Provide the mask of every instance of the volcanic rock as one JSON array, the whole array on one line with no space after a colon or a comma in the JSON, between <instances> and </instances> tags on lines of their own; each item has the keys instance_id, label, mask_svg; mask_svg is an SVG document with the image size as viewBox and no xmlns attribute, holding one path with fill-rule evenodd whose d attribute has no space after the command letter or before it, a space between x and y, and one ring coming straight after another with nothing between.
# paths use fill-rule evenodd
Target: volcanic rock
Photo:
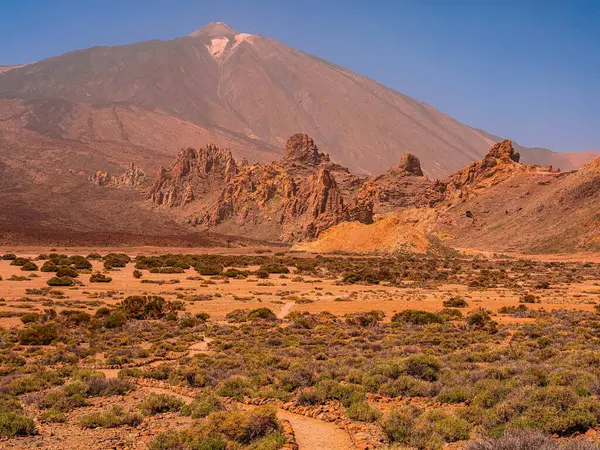
<instances>
[{"instance_id":1,"label":"volcanic rock","mask_svg":"<svg viewBox=\"0 0 600 450\"><path fill-rule=\"evenodd\" d=\"M230 150L221 149L214 145L209 145L205 148L198 150L191 148L180 151L176 159L167 169L161 168L158 173L156 180L151 189L149 196L152 202L159 205L178 206L183 206L193 201L197 198L201 198L224 187L239 170Z\"/></svg>"},{"instance_id":2,"label":"volcanic rock","mask_svg":"<svg viewBox=\"0 0 600 450\"><path fill-rule=\"evenodd\" d=\"M107 172L97 171L94 175L89 177L90 181L100 186L119 187L127 187L136 188L142 186L148 181L148 177L143 170L136 166L134 162L131 162L126 172L118 176L114 176Z\"/></svg>"}]
</instances>

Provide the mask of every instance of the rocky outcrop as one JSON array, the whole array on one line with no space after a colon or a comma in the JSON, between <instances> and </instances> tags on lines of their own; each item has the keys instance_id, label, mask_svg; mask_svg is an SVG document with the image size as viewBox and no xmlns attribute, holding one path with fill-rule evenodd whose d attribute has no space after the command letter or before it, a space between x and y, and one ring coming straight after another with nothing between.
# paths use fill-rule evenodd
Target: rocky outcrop
<instances>
[{"instance_id":1,"label":"rocky outcrop","mask_svg":"<svg viewBox=\"0 0 600 450\"><path fill-rule=\"evenodd\" d=\"M114 176L107 172L97 171L94 175L89 177L90 181L100 186L117 187L124 187L137 188L147 184L148 178L143 170L136 166L134 162L131 162L126 172L118 176Z\"/></svg>"},{"instance_id":2,"label":"rocky outcrop","mask_svg":"<svg viewBox=\"0 0 600 450\"><path fill-rule=\"evenodd\" d=\"M401 158L400 163L396 169L396 171L406 176L416 176L421 177L424 175L421 166L420 161L418 157L410 153L404 153Z\"/></svg>"},{"instance_id":3,"label":"rocky outcrop","mask_svg":"<svg viewBox=\"0 0 600 450\"><path fill-rule=\"evenodd\" d=\"M466 198L476 190L495 184L517 173L529 170L536 170L541 168L538 166L519 164L520 154L515 151L510 140L506 140L493 146L482 160L472 163L468 166L452 174L447 180L438 183L438 187L444 191L445 199L449 201Z\"/></svg>"},{"instance_id":4,"label":"rocky outcrop","mask_svg":"<svg viewBox=\"0 0 600 450\"><path fill-rule=\"evenodd\" d=\"M362 184L356 196L357 202L361 204L371 203L375 213L385 213L406 208L432 206L440 202L443 198L443 193L435 188L435 183L426 178L422 172L419 159L410 153L405 153L401 158L399 165L390 169L384 174L365 180Z\"/></svg>"},{"instance_id":5,"label":"rocky outcrop","mask_svg":"<svg viewBox=\"0 0 600 450\"><path fill-rule=\"evenodd\" d=\"M189 148L181 151L169 168L161 168L150 191L149 197L154 204L172 206L183 206L196 200L201 199L223 188L238 171L237 165L230 151L221 149L214 145L210 145L200 150Z\"/></svg>"},{"instance_id":6,"label":"rocky outcrop","mask_svg":"<svg viewBox=\"0 0 600 450\"><path fill-rule=\"evenodd\" d=\"M320 152L312 139L307 135L303 133L298 133L289 138L286 144L285 152L282 161L283 165L291 164L289 165L297 164L311 166L318 166L330 163L330 159L329 155Z\"/></svg>"},{"instance_id":7,"label":"rocky outcrop","mask_svg":"<svg viewBox=\"0 0 600 450\"><path fill-rule=\"evenodd\" d=\"M182 152L168 169L161 169L149 197L154 204L175 207L186 207L189 223L227 233L241 233L264 239L290 241L297 241L316 237L327 228L344 221L359 221L363 223L371 223L373 219L372 206L368 201L358 202L353 193L363 178L350 174L348 170L332 162L327 154L320 152L312 139L304 134L297 134L288 139L284 156L281 161L268 164L237 164L230 153L211 146L198 152L191 148Z\"/></svg>"}]
</instances>

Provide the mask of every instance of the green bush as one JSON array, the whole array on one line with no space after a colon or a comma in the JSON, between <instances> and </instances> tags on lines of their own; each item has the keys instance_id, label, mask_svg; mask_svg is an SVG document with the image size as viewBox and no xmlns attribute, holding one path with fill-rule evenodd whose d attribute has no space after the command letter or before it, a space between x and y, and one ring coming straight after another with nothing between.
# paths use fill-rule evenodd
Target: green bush
<instances>
[{"instance_id":1,"label":"green bush","mask_svg":"<svg viewBox=\"0 0 600 450\"><path fill-rule=\"evenodd\" d=\"M138 414L125 412L122 407L115 405L109 410L102 412L95 412L84 416L79 419L79 425L84 428L88 428L92 429L97 428L113 428L123 426L125 425L135 427L142 423L142 417Z\"/></svg>"},{"instance_id":2,"label":"green bush","mask_svg":"<svg viewBox=\"0 0 600 450\"><path fill-rule=\"evenodd\" d=\"M62 278L63 277L77 278L79 276L79 272L76 270L70 267L60 267L56 273L56 277Z\"/></svg>"},{"instance_id":3,"label":"green bush","mask_svg":"<svg viewBox=\"0 0 600 450\"><path fill-rule=\"evenodd\" d=\"M247 320L268 320L272 321L277 319L276 315L271 309L267 308L256 308L258 309L251 310L247 316Z\"/></svg>"},{"instance_id":4,"label":"green bush","mask_svg":"<svg viewBox=\"0 0 600 450\"><path fill-rule=\"evenodd\" d=\"M38 266L32 261L29 261L25 263L21 268L22 271L36 271L38 270Z\"/></svg>"},{"instance_id":5,"label":"green bush","mask_svg":"<svg viewBox=\"0 0 600 450\"><path fill-rule=\"evenodd\" d=\"M197 272L201 275L205 276L209 276L220 275L223 271L223 266L217 264L205 263L199 263L194 267Z\"/></svg>"},{"instance_id":6,"label":"green bush","mask_svg":"<svg viewBox=\"0 0 600 450\"><path fill-rule=\"evenodd\" d=\"M96 273L90 276L90 282L107 283L112 281L112 278L105 275L101 273Z\"/></svg>"},{"instance_id":7,"label":"green bush","mask_svg":"<svg viewBox=\"0 0 600 450\"><path fill-rule=\"evenodd\" d=\"M56 272L60 269L59 268L52 260L47 260L49 261L45 261L40 270L43 272Z\"/></svg>"},{"instance_id":8,"label":"green bush","mask_svg":"<svg viewBox=\"0 0 600 450\"><path fill-rule=\"evenodd\" d=\"M67 276L63 277L53 277L46 281L47 285L52 286L71 286L74 284L74 280L70 277Z\"/></svg>"},{"instance_id":9,"label":"green bush","mask_svg":"<svg viewBox=\"0 0 600 450\"><path fill-rule=\"evenodd\" d=\"M403 323L408 323L416 325L424 325L436 323L443 323L444 321L443 317L437 314L425 311L419 310L405 310L395 314L392 318L392 323L398 324Z\"/></svg>"},{"instance_id":10,"label":"green bush","mask_svg":"<svg viewBox=\"0 0 600 450\"><path fill-rule=\"evenodd\" d=\"M217 398L211 395L204 395L199 397L194 400L189 404L182 407L181 412L182 415L189 416L193 419L203 418L214 412L222 410L223 408L221 404Z\"/></svg>"},{"instance_id":11,"label":"green bush","mask_svg":"<svg viewBox=\"0 0 600 450\"><path fill-rule=\"evenodd\" d=\"M162 319L170 313L183 309L183 305L179 302L175 302L165 301L164 297L156 296L128 296L116 307L121 311L129 318L138 320L153 319Z\"/></svg>"},{"instance_id":12,"label":"green bush","mask_svg":"<svg viewBox=\"0 0 600 450\"><path fill-rule=\"evenodd\" d=\"M29 259L21 257L17 257L13 259L10 265L15 266L23 266L27 263L30 262Z\"/></svg>"},{"instance_id":13,"label":"green bush","mask_svg":"<svg viewBox=\"0 0 600 450\"><path fill-rule=\"evenodd\" d=\"M246 277L248 274L248 272L233 268L231 268L222 273L225 276L231 278L242 277Z\"/></svg>"},{"instance_id":14,"label":"green bush","mask_svg":"<svg viewBox=\"0 0 600 450\"><path fill-rule=\"evenodd\" d=\"M282 264L276 263L271 263L269 264L261 265L260 270L264 271L270 274L286 274L290 273L288 267Z\"/></svg>"},{"instance_id":15,"label":"green bush","mask_svg":"<svg viewBox=\"0 0 600 450\"><path fill-rule=\"evenodd\" d=\"M353 420L364 422L374 422L380 419L381 413L378 409L371 406L365 402L356 402L349 406L346 410L348 417Z\"/></svg>"},{"instance_id":16,"label":"green bush","mask_svg":"<svg viewBox=\"0 0 600 450\"><path fill-rule=\"evenodd\" d=\"M9 437L33 435L37 434L37 428L34 421L30 418L15 412L0 412L0 436L5 436Z\"/></svg>"},{"instance_id":17,"label":"green bush","mask_svg":"<svg viewBox=\"0 0 600 450\"><path fill-rule=\"evenodd\" d=\"M468 303L461 297L455 296L443 301L443 306L449 308L464 308L468 307Z\"/></svg>"},{"instance_id":18,"label":"green bush","mask_svg":"<svg viewBox=\"0 0 600 450\"><path fill-rule=\"evenodd\" d=\"M148 416L172 411L179 412L184 405L184 401L179 398L172 395L164 394L151 394L143 400L140 405L140 409L144 415Z\"/></svg>"},{"instance_id":19,"label":"green bush","mask_svg":"<svg viewBox=\"0 0 600 450\"><path fill-rule=\"evenodd\" d=\"M438 380L440 369L441 371L442 366L441 362L436 358L432 356L422 354L413 356L406 359L405 364L405 368L404 370L406 374L412 377L431 382Z\"/></svg>"},{"instance_id":20,"label":"green bush","mask_svg":"<svg viewBox=\"0 0 600 450\"><path fill-rule=\"evenodd\" d=\"M54 341L58 339L58 332L54 323L47 323L49 324L30 325L19 332L19 343L25 345L49 345Z\"/></svg>"}]
</instances>

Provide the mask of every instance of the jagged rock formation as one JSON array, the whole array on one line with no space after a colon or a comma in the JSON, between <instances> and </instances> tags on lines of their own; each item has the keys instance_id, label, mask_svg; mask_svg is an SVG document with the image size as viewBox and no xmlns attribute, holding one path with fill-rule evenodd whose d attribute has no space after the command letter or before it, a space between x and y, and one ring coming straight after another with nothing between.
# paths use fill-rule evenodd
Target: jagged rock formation
<instances>
[{"instance_id":1,"label":"jagged rock formation","mask_svg":"<svg viewBox=\"0 0 600 450\"><path fill-rule=\"evenodd\" d=\"M284 165L289 165L293 166L298 165L305 165L314 167L330 163L330 156L324 153L320 153L312 138L303 133L298 133L289 138L286 144L285 152L281 162Z\"/></svg>"},{"instance_id":2,"label":"jagged rock formation","mask_svg":"<svg viewBox=\"0 0 600 450\"><path fill-rule=\"evenodd\" d=\"M490 186L508 178L519 172L534 170L543 170L540 166L520 164L520 154L515 151L510 140L506 140L496 144L491 148L483 159L472 163L466 167L454 173L445 181L438 183L438 188L444 191L446 200L464 199L477 190Z\"/></svg>"},{"instance_id":3,"label":"jagged rock formation","mask_svg":"<svg viewBox=\"0 0 600 450\"><path fill-rule=\"evenodd\" d=\"M401 158L400 163L396 170L406 176L417 176L421 177L424 175L421 166L420 161L418 157L410 153L404 153Z\"/></svg>"},{"instance_id":4,"label":"jagged rock formation","mask_svg":"<svg viewBox=\"0 0 600 450\"><path fill-rule=\"evenodd\" d=\"M421 168L419 158L408 153L403 155L398 166L390 168L387 173L365 180L357 193L357 201L363 204L372 202L375 213L385 213L405 208L432 206L440 202L443 198L443 192L438 189L435 183L425 177Z\"/></svg>"},{"instance_id":5,"label":"jagged rock formation","mask_svg":"<svg viewBox=\"0 0 600 450\"><path fill-rule=\"evenodd\" d=\"M210 145L200 150L190 148L180 151L176 159L168 169L160 168L155 182L150 191L150 198L152 202L159 205L176 206L183 206L195 200L200 199L224 187L227 182L238 172L238 167L230 151L221 149L214 145Z\"/></svg>"},{"instance_id":6,"label":"jagged rock formation","mask_svg":"<svg viewBox=\"0 0 600 450\"><path fill-rule=\"evenodd\" d=\"M184 207L191 223L224 232L245 233L274 240L295 241L316 237L324 230L343 221L372 222L372 206L367 202L358 203L351 190L363 181L360 177L350 174L347 169L331 162L328 155L320 152L312 139L305 134L296 134L287 141L284 159L270 164L238 165L229 152L212 146L198 152L192 149L181 152L175 162L167 169L161 169L150 193L150 199L154 204Z\"/></svg>"},{"instance_id":7,"label":"jagged rock formation","mask_svg":"<svg viewBox=\"0 0 600 450\"><path fill-rule=\"evenodd\" d=\"M95 184L100 186L117 187L124 187L137 188L143 186L148 181L148 177L143 170L136 166L134 162L131 162L126 172L118 176L114 176L107 172L97 171L94 175L89 177L89 180Z\"/></svg>"}]
</instances>

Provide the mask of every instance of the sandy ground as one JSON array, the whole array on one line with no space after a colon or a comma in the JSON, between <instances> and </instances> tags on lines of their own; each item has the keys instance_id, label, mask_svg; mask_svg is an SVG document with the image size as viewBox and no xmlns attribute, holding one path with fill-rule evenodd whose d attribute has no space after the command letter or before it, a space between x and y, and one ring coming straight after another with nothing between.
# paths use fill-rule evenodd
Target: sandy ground
<instances>
[{"instance_id":1,"label":"sandy ground","mask_svg":"<svg viewBox=\"0 0 600 450\"><path fill-rule=\"evenodd\" d=\"M283 277L273 274L267 281L254 278L221 280L203 276L201 280L189 280L198 274L192 269L183 274L154 274L144 271L141 280L133 277L133 263L125 268L111 271L112 283L89 283L89 275L83 274L78 278L85 286L66 288L58 288L66 298L54 301L53 307L59 310L84 305L91 313L103 304L113 305L130 295L160 295L169 300L183 300L190 313L208 312L215 320L223 320L226 314L237 309L271 308L281 319L292 311L316 313L326 311L339 315L351 313L378 310L385 312L388 321L394 313L406 309L418 309L430 311L440 311L444 300L457 295L464 297L470 305L464 312L481 306L495 312L502 306L517 306L522 293L509 289L472 290L463 285L446 284L435 288L412 288L409 282L402 287L353 285L338 285L336 280L304 276L301 281L292 281L294 274ZM0 317L0 326L10 327L22 325L17 314L44 310L42 303L47 297L27 293L28 289L44 288L52 273L33 272L38 276L27 281L9 281L12 275L21 276L30 274L15 266L11 266L9 261L0 261L0 275L3 279L0 283L0 310L10 317ZM534 291L540 297L542 303L527 305L531 309L564 309L592 310L595 303L600 301L600 279L565 285L554 285L551 289ZM516 319L499 315L499 321L525 322L532 319ZM93 271L102 271L102 263L94 260ZM165 280L166 284L150 284L142 280Z\"/></svg>"}]
</instances>

